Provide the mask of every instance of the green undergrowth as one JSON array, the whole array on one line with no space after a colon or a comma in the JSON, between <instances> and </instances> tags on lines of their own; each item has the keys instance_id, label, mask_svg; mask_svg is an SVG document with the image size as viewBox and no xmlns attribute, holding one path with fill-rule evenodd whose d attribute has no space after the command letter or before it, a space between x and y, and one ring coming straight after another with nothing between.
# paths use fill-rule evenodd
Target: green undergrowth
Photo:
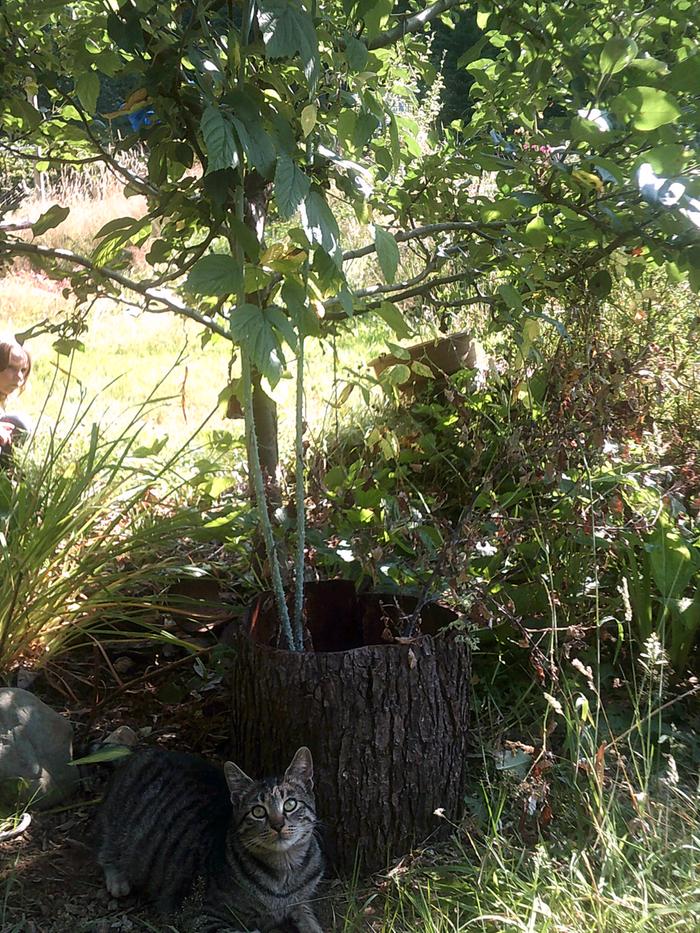
<instances>
[{"instance_id":1,"label":"green undergrowth","mask_svg":"<svg viewBox=\"0 0 700 933\"><path fill-rule=\"evenodd\" d=\"M691 933L700 927L700 782L700 738L696 679L683 685L667 683L668 662L657 640L652 637L636 659L637 678L624 703L605 702L594 686L584 693L579 683L563 671L556 697L539 687L529 698L516 663L500 675L516 682L524 697L519 709L501 709L497 732L492 732L487 706L505 701L500 684L474 681L478 753L466 764L473 772L466 818L450 825L452 841L425 847L398 862L371 887L356 885L336 905L335 929L346 931L368 929L378 933L495 931L515 930L542 933L610 933L672 930ZM477 673L487 667L477 659ZM507 740L519 734L525 741Z\"/></svg>"},{"instance_id":2,"label":"green undergrowth","mask_svg":"<svg viewBox=\"0 0 700 933\"><path fill-rule=\"evenodd\" d=\"M163 629L163 612L178 608L168 594L171 583L203 569L192 565L203 522L200 511L192 505L199 481L205 482L204 469L185 443L180 456L161 456L159 447L141 444L142 423L150 408L158 403L158 387L141 403L112 424L103 424L95 412L94 400L84 398L75 406L67 402L67 386L54 385L54 392L65 404L59 405L58 418L36 434L24 447L17 447L0 472L0 671L7 677L19 660L30 658L37 666L76 645L116 639L153 637L177 641Z\"/></svg>"}]
</instances>

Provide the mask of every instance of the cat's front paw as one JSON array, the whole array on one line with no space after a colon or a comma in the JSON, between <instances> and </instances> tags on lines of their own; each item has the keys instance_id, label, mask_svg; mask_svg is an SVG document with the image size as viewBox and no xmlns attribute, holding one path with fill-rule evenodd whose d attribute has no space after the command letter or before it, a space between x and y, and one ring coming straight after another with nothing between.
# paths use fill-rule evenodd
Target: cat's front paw
<instances>
[{"instance_id":1,"label":"cat's front paw","mask_svg":"<svg viewBox=\"0 0 700 933\"><path fill-rule=\"evenodd\" d=\"M130 893L130 884L127 877L123 873L117 869L112 867L105 867L105 883L107 890L112 897L117 898L124 897Z\"/></svg>"}]
</instances>

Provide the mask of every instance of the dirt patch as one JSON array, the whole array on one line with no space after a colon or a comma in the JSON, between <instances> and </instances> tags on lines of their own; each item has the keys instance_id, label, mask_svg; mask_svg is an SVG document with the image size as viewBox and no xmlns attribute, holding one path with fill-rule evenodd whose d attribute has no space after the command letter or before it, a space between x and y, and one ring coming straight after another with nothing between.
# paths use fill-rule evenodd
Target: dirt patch
<instances>
[{"instance_id":1,"label":"dirt patch","mask_svg":"<svg viewBox=\"0 0 700 933\"><path fill-rule=\"evenodd\" d=\"M230 699L224 683L226 659L214 642L197 657L146 643L116 650L82 650L44 668L29 688L74 723L74 758L90 754L117 728L126 724L138 734L140 743L193 752L213 760L224 761L229 748ZM115 901L107 893L90 844L95 813L111 773L110 764L80 765L81 783L74 799L50 811L33 811L30 827L19 837L0 843L0 933L143 933L187 933L193 927L194 907L166 923L133 898ZM339 919L344 886L337 882L327 884L320 894L316 910L325 930L350 929Z\"/></svg>"}]
</instances>

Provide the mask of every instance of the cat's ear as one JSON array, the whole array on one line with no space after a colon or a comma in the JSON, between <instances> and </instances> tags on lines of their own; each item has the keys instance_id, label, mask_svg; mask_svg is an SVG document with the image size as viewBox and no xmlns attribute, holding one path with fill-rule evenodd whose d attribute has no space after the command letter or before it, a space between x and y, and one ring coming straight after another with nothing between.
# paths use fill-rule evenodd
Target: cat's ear
<instances>
[{"instance_id":1,"label":"cat's ear","mask_svg":"<svg viewBox=\"0 0 700 933\"><path fill-rule=\"evenodd\" d=\"M235 763L228 761L224 765L224 773L230 793L232 799L238 799L254 783L252 779L245 774Z\"/></svg>"},{"instance_id":2,"label":"cat's ear","mask_svg":"<svg viewBox=\"0 0 700 933\"><path fill-rule=\"evenodd\" d=\"M313 762L310 750L307 747L303 746L298 749L285 773L285 779L296 779L306 786L310 791L313 787Z\"/></svg>"}]
</instances>

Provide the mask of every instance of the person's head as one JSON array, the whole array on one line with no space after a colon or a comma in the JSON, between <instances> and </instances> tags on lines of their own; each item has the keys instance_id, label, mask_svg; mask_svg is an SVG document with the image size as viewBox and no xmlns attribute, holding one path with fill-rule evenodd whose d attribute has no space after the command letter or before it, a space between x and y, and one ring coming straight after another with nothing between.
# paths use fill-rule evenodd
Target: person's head
<instances>
[{"instance_id":1,"label":"person's head","mask_svg":"<svg viewBox=\"0 0 700 933\"><path fill-rule=\"evenodd\" d=\"M12 339L6 339L0 338L0 402L4 401L11 393L17 390L23 390L31 370L31 356L22 346Z\"/></svg>"}]
</instances>

